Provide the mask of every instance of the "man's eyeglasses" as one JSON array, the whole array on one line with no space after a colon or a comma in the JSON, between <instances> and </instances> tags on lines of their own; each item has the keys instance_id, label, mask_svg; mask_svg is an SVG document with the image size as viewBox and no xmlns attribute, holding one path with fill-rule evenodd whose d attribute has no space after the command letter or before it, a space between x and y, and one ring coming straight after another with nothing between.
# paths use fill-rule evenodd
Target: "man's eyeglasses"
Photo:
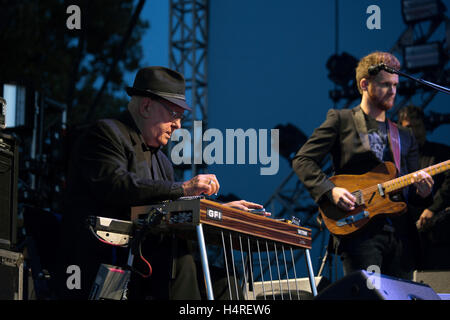
<instances>
[{"instance_id":1,"label":"man's eyeglasses","mask_svg":"<svg viewBox=\"0 0 450 320\"><path fill-rule=\"evenodd\" d=\"M179 119L182 121L184 120L185 116L183 113L180 113L175 111L170 108L164 103L160 100L157 101L170 113L170 114L173 120L174 121L175 121Z\"/></svg>"}]
</instances>

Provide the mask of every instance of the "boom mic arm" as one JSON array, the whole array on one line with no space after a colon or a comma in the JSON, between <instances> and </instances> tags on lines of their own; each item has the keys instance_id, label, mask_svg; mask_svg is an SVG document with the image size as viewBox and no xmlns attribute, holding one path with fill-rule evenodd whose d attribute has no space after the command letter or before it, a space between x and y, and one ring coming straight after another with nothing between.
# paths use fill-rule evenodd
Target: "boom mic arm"
<instances>
[{"instance_id":1,"label":"boom mic arm","mask_svg":"<svg viewBox=\"0 0 450 320\"><path fill-rule=\"evenodd\" d=\"M417 82L421 84L432 88L438 91L448 94L450 94L450 89L433 83L422 79L418 79L411 76L398 70L392 68L383 63L369 67L367 72L371 75L375 75L377 74L382 70L383 70L389 73L396 74L406 77Z\"/></svg>"},{"instance_id":2,"label":"boom mic arm","mask_svg":"<svg viewBox=\"0 0 450 320\"><path fill-rule=\"evenodd\" d=\"M394 74L398 74L398 70L392 68L383 63L382 63L368 67L368 71L370 75L374 75L378 74L381 70L387 71L386 72Z\"/></svg>"}]
</instances>

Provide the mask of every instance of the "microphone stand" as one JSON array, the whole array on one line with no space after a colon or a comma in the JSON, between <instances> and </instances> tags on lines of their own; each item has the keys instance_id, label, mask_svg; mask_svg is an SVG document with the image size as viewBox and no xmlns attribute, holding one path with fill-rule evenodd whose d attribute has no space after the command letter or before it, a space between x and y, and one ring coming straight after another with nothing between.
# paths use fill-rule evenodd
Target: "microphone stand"
<instances>
[{"instance_id":1,"label":"microphone stand","mask_svg":"<svg viewBox=\"0 0 450 320\"><path fill-rule=\"evenodd\" d=\"M393 73L400 75L415 81L421 84L432 88L438 91L448 94L450 94L450 89L433 83L422 79L418 79L411 76L398 70L396 70L385 65L383 65L382 69L386 71L386 72Z\"/></svg>"}]
</instances>

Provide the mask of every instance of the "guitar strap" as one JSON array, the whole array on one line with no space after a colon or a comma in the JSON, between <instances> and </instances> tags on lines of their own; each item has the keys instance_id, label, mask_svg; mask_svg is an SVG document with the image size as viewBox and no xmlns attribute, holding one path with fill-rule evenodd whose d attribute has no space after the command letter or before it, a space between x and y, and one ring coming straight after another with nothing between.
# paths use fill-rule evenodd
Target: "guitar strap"
<instances>
[{"instance_id":1,"label":"guitar strap","mask_svg":"<svg viewBox=\"0 0 450 320\"><path fill-rule=\"evenodd\" d=\"M401 148L399 132L398 128L393 122L388 119L389 135L390 139L391 151L392 149L395 164L398 171L400 174L401 162L400 156L401 154Z\"/></svg>"}]
</instances>

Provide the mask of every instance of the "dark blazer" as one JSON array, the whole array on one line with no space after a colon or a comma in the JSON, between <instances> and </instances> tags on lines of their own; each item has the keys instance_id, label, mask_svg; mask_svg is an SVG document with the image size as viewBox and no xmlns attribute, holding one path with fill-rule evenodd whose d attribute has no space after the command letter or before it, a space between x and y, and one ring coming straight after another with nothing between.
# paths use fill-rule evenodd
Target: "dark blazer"
<instances>
[{"instance_id":1,"label":"dark blazer","mask_svg":"<svg viewBox=\"0 0 450 320\"><path fill-rule=\"evenodd\" d=\"M315 201L318 202L323 195L334 187L333 183L329 181L327 175L321 170L321 164L327 155L331 153L334 172L336 174L362 174L372 169L381 162L371 150L369 145L367 128L362 108L358 106L354 108L340 110L330 109L324 122L315 130L306 143L302 146L293 159L292 164L294 170ZM417 144L414 137L409 129L399 127L399 132L401 144L401 175L418 170L418 161L419 157Z\"/></svg>"},{"instance_id":2,"label":"dark blazer","mask_svg":"<svg viewBox=\"0 0 450 320\"><path fill-rule=\"evenodd\" d=\"M335 186L322 170L320 165L327 154L331 154L334 174L363 174L377 166L381 162L371 150L368 138L368 132L364 114L360 105L350 110L329 110L325 121L316 129L308 140L300 149L295 156L292 163L294 170L317 204L323 196ZM390 216L388 220L383 216L376 217L364 228L348 237L331 236L328 249L339 254L353 250L362 239L369 239L383 230L386 225L392 225L397 235L406 241L411 248L418 248L419 244L418 233L410 211L400 216ZM419 166L419 161L418 147L411 130L399 126L399 131L401 155L401 175L418 170ZM403 194L408 199L417 198L414 186L404 190ZM413 263L417 262L419 249L412 254ZM393 162L392 150L389 156Z\"/></svg>"},{"instance_id":3,"label":"dark blazer","mask_svg":"<svg viewBox=\"0 0 450 320\"><path fill-rule=\"evenodd\" d=\"M130 114L127 110L116 119L107 119L98 121L80 138L72 151L70 160L66 206L70 213L74 207L82 209L82 214L87 215L91 214L122 219L129 219L129 211L131 206L147 204L152 202L177 198L183 195L180 183L174 182L174 175L172 165L162 151L157 149L152 150L145 145L142 136Z\"/></svg>"},{"instance_id":4,"label":"dark blazer","mask_svg":"<svg viewBox=\"0 0 450 320\"><path fill-rule=\"evenodd\" d=\"M62 243L63 261L61 266L63 291L69 294L69 298L86 298L101 262L125 266L128 250L119 248L115 251L111 246L103 244L96 240L86 227L86 218L91 215L126 220L130 220L130 207L179 198L184 195L180 182L174 182L174 174L172 164L160 149L149 149L144 143L142 136L130 114L127 110L117 118L101 120L95 123L80 136L71 153L68 174L68 181L62 225ZM74 290L67 292L64 287L65 269L70 265L80 265L82 273L82 290Z\"/></svg>"}]
</instances>

